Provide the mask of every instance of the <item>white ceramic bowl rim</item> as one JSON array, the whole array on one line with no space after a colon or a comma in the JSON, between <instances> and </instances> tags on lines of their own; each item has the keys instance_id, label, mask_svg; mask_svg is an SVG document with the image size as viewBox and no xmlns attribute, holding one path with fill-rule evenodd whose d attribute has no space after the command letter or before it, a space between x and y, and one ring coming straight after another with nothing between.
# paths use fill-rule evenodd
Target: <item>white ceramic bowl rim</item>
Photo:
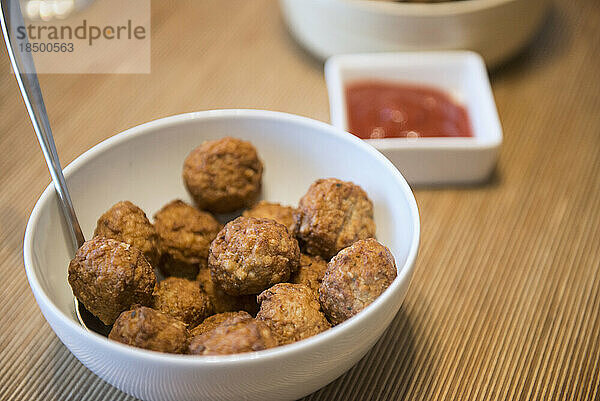
<instances>
[{"instance_id":1,"label":"white ceramic bowl rim","mask_svg":"<svg viewBox=\"0 0 600 401\"><path fill-rule=\"evenodd\" d=\"M288 354L301 353L304 348L334 335L339 332L351 330L370 310L378 307L396 294L404 277L409 271L417 256L420 234L420 224L417 204L409 186L401 174L389 160L371 146L354 136L322 122L303 117L285 113L271 111L247 109L226 109L195 112L171 116L142 124L115 135L96 145L78 157L63 170L66 178L89 158L132 137L144 134L147 130L167 127L186 120L231 118L238 117L261 119L283 119L310 127L318 127L326 129L344 141L352 141L388 167L396 175L409 204L414 230L410 248L406 261L399 271L398 277L383 294L363 311L352 318L331 329L299 342L257 352L220 356L201 356L168 354L141 349L118 343L96 333L88 331L63 313L51 300L42 288L33 267L32 248L33 231L38 222L43 204L47 203L50 197L55 196L53 184L48 185L36 203L28 222L25 233L23 250L25 270L32 290L38 299L46 305L61 321L64 325L68 326L79 336L89 336L116 351L144 360L152 361L161 360L177 365L194 366L215 363L229 363L237 365L249 363L258 358L267 359L275 359Z\"/></svg>"},{"instance_id":2,"label":"white ceramic bowl rim","mask_svg":"<svg viewBox=\"0 0 600 401\"><path fill-rule=\"evenodd\" d=\"M410 3L382 1L352 0L330 0L328 1L339 3L349 3L356 7L370 11L384 13L384 14L425 16L426 15L449 15L473 13L486 9L493 8L506 3L510 3L519 0L472 0L448 1L437 3Z\"/></svg>"}]
</instances>

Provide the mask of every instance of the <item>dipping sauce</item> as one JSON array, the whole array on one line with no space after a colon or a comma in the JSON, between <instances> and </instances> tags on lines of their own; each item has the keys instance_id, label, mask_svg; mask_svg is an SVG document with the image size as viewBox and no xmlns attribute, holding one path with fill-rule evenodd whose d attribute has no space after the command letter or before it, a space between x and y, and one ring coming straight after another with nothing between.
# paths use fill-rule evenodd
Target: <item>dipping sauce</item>
<instances>
[{"instance_id":1,"label":"dipping sauce","mask_svg":"<svg viewBox=\"0 0 600 401\"><path fill-rule=\"evenodd\" d=\"M461 105L456 103L446 92L430 87L374 81L366 81L350 84L346 89L347 109L349 128L350 132L363 139L398 138L438 137L473 137L472 130L466 109Z\"/></svg>"}]
</instances>

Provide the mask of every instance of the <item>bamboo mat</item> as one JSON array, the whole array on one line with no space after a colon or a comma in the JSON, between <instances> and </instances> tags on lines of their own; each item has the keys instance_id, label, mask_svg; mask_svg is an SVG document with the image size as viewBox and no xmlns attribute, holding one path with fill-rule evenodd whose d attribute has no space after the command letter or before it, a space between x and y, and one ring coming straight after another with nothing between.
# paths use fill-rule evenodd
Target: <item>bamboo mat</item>
<instances>
[{"instance_id":1,"label":"bamboo mat","mask_svg":"<svg viewBox=\"0 0 600 401\"><path fill-rule=\"evenodd\" d=\"M600 53L600 4L595 0L556 1L544 27L528 50L490 75L505 135L497 171L489 184L473 187L419 189L415 191L422 219L422 243L413 282L400 313L372 351L348 373L307 398L313 400L339 400L396 399L415 400L600 399ZM153 1L151 75L45 75L41 80L60 155L64 165L96 143L139 123L173 114L204 109L242 107L274 109L328 121L328 104L321 63L308 56L288 35L274 0ZM5 48L0 46L0 398L4 400L125 400L131 398L109 386L80 364L57 339L40 313L28 285L22 263L22 239L27 219L49 177L9 66Z\"/></svg>"}]
</instances>

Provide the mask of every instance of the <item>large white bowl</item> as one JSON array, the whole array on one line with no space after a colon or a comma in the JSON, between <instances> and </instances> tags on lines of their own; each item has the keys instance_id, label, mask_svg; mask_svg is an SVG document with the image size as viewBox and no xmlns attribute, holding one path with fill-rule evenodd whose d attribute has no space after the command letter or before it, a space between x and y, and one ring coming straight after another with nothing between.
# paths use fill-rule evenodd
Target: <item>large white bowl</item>
<instances>
[{"instance_id":1,"label":"large white bowl","mask_svg":"<svg viewBox=\"0 0 600 401\"><path fill-rule=\"evenodd\" d=\"M411 278L419 241L419 220L417 206L411 190L397 169L375 149L351 135L321 122L287 114L253 110L222 110L179 115L138 126L104 141L79 157L64 170L83 230L89 238L99 215L115 202L126 199L138 204L150 215L175 197L189 200L181 180L182 163L189 151L203 141L228 135L253 141L265 165L263 198L295 204L313 181L319 178L333 176L358 183L366 190L374 203L378 239L389 247L396 258L399 276L384 293L363 312L334 328L301 342L255 353L208 357L169 355L128 347L87 331L79 325L74 314L72 293L67 281L67 266L70 259L69 241L62 224L56 195L51 185L46 189L35 206L28 223L24 241L24 262L31 288L43 314L59 338L83 364L103 379L127 393L144 400L253 399L260 400L297 398L310 393L330 382L354 365L376 342L399 310Z\"/></svg>"},{"instance_id":2,"label":"large white bowl","mask_svg":"<svg viewBox=\"0 0 600 401\"><path fill-rule=\"evenodd\" d=\"M282 11L292 33L310 52L323 59L333 55L352 53L434 50L472 50L481 54L489 66L499 63L514 54L525 45L538 28L545 14L549 0L466 0L429 4L358 0L280 0Z\"/></svg>"}]
</instances>

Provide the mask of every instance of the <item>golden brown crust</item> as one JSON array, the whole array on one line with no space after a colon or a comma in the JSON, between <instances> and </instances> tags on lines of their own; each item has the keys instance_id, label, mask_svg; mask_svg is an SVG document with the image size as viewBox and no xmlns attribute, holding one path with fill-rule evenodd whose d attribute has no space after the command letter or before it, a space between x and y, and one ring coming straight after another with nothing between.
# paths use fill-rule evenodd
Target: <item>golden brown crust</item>
<instances>
[{"instance_id":1,"label":"golden brown crust","mask_svg":"<svg viewBox=\"0 0 600 401\"><path fill-rule=\"evenodd\" d=\"M396 278L397 272L394 258L388 248L382 245L374 239L369 239L359 241L341 251L329 262L328 267L319 290L319 300L325 313L333 324L338 324L357 314L376 299Z\"/></svg>"},{"instance_id":2,"label":"golden brown crust","mask_svg":"<svg viewBox=\"0 0 600 401\"><path fill-rule=\"evenodd\" d=\"M293 213L295 208L275 203L268 202L263 200L251 208L243 212L243 217L268 218L286 226L290 232L292 232L293 220Z\"/></svg>"},{"instance_id":3,"label":"golden brown crust","mask_svg":"<svg viewBox=\"0 0 600 401\"><path fill-rule=\"evenodd\" d=\"M198 273L199 269L206 266L210 244L221 228L220 224L210 213L198 210L180 200L175 200L166 205L154 215L156 230L159 236L162 255L159 266L165 276L174 276L186 278L193 280Z\"/></svg>"},{"instance_id":4,"label":"golden brown crust","mask_svg":"<svg viewBox=\"0 0 600 401\"><path fill-rule=\"evenodd\" d=\"M238 311L236 312L227 312L221 313L211 316L207 318L199 325L194 328L190 333L191 338L196 336L207 332L212 330L217 327L233 319L237 319L241 320L246 319L252 319L252 316L248 313L244 311Z\"/></svg>"},{"instance_id":5,"label":"golden brown crust","mask_svg":"<svg viewBox=\"0 0 600 401\"><path fill-rule=\"evenodd\" d=\"M328 260L342 249L359 240L374 237L375 233L375 227L372 202L362 188L352 183L333 178L318 180L311 185L307 192L301 199L294 215L294 232L305 252L312 255L318 255Z\"/></svg>"},{"instance_id":6,"label":"golden brown crust","mask_svg":"<svg viewBox=\"0 0 600 401\"><path fill-rule=\"evenodd\" d=\"M160 352L171 353L185 353L188 341L188 335L186 325L182 322L174 318L153 309L142 306L123 312L115 322L113 328L109 334L109 338L118 342L136 347Z\"/></svg>"},{"instance_id":7,"label":"golden brown crust","mask_svg":"<svg viewBox=\"0 0 600 401\"><path fill-rule=\"evenodd\" d=\"M209 265L213 281L229 295L240 295L255 294L277 283L287 281L292 273L297 269L300 257L300 253L297 241L291 236L286 227L270 219L260 219L249 217L238 217L223 228L211 245L209 255Z\"/></svg>"},{"instance_id":8,"label":"golden brown crust","mask_svg":"<svg viewBox=\"0 0 600 401\"><path fill-rule=\"evenodd\" d=\"M209 297L215 313L231 312L240 311L245 311L254 316L258 311L258 306L256 298L256 295L249 295L233 296L226 293L217 285L212 280L209 269L201 269L196 279L200 284Z\"/></svg>"},{"instance_id":9,"label":"golden brown crust","mask_svg":"<svg viewBox=\"0 0 600 401\"><path fill-rule=\"evenodd\" d=\"M169 277L157 284L154 291L153 298L153 308L171 316L187 324L189 328L193 328L199 324L212 313L212 307L209 296L204 291L197 282L175 277Z\"/></svg>"},{"instance_id":10,"label":"golden brown crust","mask_svg":"<svg viewBox=\"0 0 600 401\"><path fill-rule=\"evenodd\" d=\"M303 253L301 256L298 270L290 277L290 283L303 284L307 286L317 293L327 268L327 262L318 256L307 255Z\"/></svg>"},{"instance_id":11,"label":"golden brown crust","mask_svg":"<svg viewBox=\"0 0 600 401\"><path fill-rule=\"evenodd\" d=\"M249 142L230 137L226 137L218 140L205 142L191 152L185 160L183 170L183 177L185 185L199 207L217 213L227 213L252 205L258 196L261 188L263 166L253 145Z\"/></svg>"},{"instance_id":12,"label":"golden brown crust","mask_svg":"<svg viewBox=\"0 0 600 401\"><path fill-rule=\"evenodd\" d=\"M159 243L158 236L154 227L150 222L143 210L129 201L122 201L115 204L98 219L94 235L117 240L127 243L135 247L141 251L146 259L152 266L157 267L160 255L159 250Z\"/></svg>"},{"instance_id":13,"label":"golden brown crust","mask_svg":"<svg viewBox=\"0 0 600 401\"><path fill-rule=\"evenodd\" d=\"M133 304L149 305L152 300L152 294L156 281L153 269L138 249L128 244L118 241L101 237L94 237L83 244L77 252L68 269L68 280L76 297L89 311L100 319L105 325L111 325L122 311L130 309Z\"/></svg>"},{"instance_id":14,"label":"golden brown crust","mask_svg":"<svg viewBox=\"0 0 600 401\"><path fill-rule=\"evenodd\" d=\"M268 326L263 322L250 318L241 317L228 319L215 328L192 338L187 351L191 354L200 355L220 355L259 351L277 346L277 343L272 334Z\"/></svg>"},{"instance_id":15,"label":"golden brown crust","mask_svg":"<svg viewBox=\"0 0 600 401\"><path fill-rule=\"evenodd\" d=\"M262 292L258 297L260 309L255 319L266 322L279 344L283 345L302 340L326 330L331 327L325 316L321 311L321 307L313 290L302 284L280 283Z\"/></svg>"}]
</instances>

